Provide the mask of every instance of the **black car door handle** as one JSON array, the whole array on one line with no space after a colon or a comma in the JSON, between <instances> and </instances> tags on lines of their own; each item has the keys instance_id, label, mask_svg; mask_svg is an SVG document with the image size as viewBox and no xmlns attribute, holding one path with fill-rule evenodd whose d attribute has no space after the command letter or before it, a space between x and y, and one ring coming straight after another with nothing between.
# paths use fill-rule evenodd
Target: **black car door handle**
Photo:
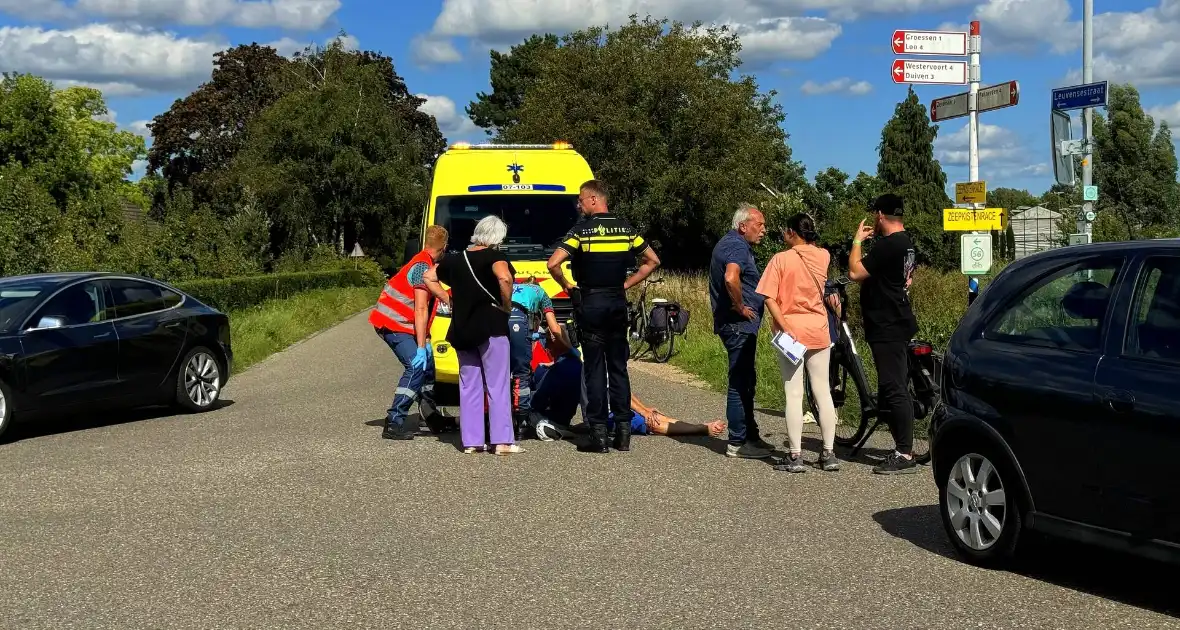
<instances>
[{"instance_id":1,"label":"black car door handle","mask_svg":"<svg viewBox=\"0 0 1180 630\"><path fill-rule=\"evenodd\" d=\"M110 331L102 333L101 333L94 335L93 339L102 339L107 337L111 335Z\"/></svg>"},{"instance_id":2,"label":"black car door handle","mask_svg":"<svg viewBox=\"0 0 1180 630\"><path fill-rule=\"evenodd\" d=\"M172 321L165 324L165 328L178 328L184 325L182 321Z\"/></svg>"},{"instance_id":3,"label":"black car door handle","mask_svg":"<svg viewBox=\"0 0 1180 630\"><path fill-rule=\"evenodd\" d=\"M1110 409L1118 413L1127 413L1134 410L1135 402L1135 398L1131 393L1124 390L1110 390L1105 393L1104 401Z\"/></svg>"}]
</instances>

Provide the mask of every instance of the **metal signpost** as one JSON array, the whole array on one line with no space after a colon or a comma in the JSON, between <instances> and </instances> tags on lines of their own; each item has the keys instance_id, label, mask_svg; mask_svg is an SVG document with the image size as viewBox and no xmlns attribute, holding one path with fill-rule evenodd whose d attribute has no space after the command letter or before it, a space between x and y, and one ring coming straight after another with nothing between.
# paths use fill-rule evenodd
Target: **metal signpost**
<instances>
[{"instance_id":1,"label":"metal signpost","mask_svg":"<svg viewBox=\"0 0 1180 630\"><path fill-rule=\"evenodd\" d=\"M969 84L969 91L933 100L930 106L931 121L936 122L967 116L969 136L969 182L956 184L956 204L967 207L944 209L944 231L968 231L963 237L961 270L968 275L987 273L992 264L991 235L982 231L1007 228L1004 209L984 208L986 201L986 183L979 179L979 133L978 114L1018 105L1020 96L1019 83L1013 80L980 89L981 26L979 21L971 21L968 33L956 32L895 30L891 39L891 47L895 54L969 56L968 61L937 61L895 60L891 68L891 75L895 83L927 84ZM969 284L969 304L973 299L978 283L973 280ZM978 254L983 244L987 255Z\"/></svg>"},{"instance_id":2,"label":"metal signpost","mask_svg":"<svg viewBox=\"0 0 1180 630\"><path fill-rule=\"evenodd\" d=\"M1093 0L1083 0L1083 84L1079 85L1053 89L1051 101L1051 133L1056 180L1061 184L1074 185L1073 157L1078 155L1082 156L1084 202L1080 233L1085 235L1088 243L1095 218L1094 203L1098 198L1099 190L1093 183L1093 108L1107 106L1108 86L1107 81L1093 82ZM1081 140L1072 140L1072 120L1067 111L1083 108L1083 136ZM1071 234L1071 244L1075 240Z\"/></svg>"}]
</instances>

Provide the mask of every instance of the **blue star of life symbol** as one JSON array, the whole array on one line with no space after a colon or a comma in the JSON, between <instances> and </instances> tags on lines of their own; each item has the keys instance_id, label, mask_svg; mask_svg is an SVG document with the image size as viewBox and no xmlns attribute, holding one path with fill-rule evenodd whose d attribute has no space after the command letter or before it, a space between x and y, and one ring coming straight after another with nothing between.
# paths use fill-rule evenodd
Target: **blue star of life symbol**
<instances>
[{"instance_id":1,"label":"blue star of life symbol","mask_svg":"<svg viewBox=\"0 0 1180 630\"><path fill-rule=\"evenodd\" d=\"M522 170L524 170L524 166L514 162L507 166L507 170L511 172L515 175L519 175Z\"/></svg>"}]
</instances>

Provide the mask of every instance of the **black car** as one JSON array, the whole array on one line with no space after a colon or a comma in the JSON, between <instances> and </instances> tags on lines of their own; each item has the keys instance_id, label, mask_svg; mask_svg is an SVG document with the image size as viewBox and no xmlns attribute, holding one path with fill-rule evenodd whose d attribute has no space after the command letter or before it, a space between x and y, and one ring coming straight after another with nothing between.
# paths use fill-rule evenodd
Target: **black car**
<instances>
[{"instance_id":1,"label":"black car","mask_svg":"<svg viewBox=\"0 0 1180 630\"><path fill-rule=\"evenodd\" d=\"M210 409L218 400L233 365L228 316L165 283L141 277L103 273L59 273L0 278L0 435L15 420L96 407L127 407L167 403L195 412Z\"/></svg>"},{"instance_id":2,"label":"black car","mask_svg":"<svg viewBox=\"0 0 1180 630\"><path fill-rule=\"evenodd\" d=\"M942 522L959 554L976 564L998 563L1012 554L1025 529L1121 550L1169 562L1180 562L1180 489L1174 463L1180 460L1180 239L1080 245L1047 251L1019 260L1002 271L971 306L948 343L942 379L943 403L934 418L931 452Z\"/></svg>"}]
</instances>

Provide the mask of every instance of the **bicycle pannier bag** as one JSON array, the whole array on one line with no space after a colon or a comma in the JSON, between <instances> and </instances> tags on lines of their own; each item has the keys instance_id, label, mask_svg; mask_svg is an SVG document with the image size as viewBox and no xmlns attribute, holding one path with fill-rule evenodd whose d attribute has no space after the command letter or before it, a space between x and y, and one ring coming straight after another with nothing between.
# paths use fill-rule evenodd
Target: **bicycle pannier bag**
<instances>
[{"instance_id":1,"label":"bicycle pannier bag","mask_svg":"<svg viewBox=\"0 0 1180 630\"><path fill-rule=\"evenodd\" d=\"M685 334L689 322L690 314L689 309L685 308L678 304L672 304L672 312L669 317L669 326L675 334L681 335Z\"/></svg>"},{"instance_id":2,"label":"bicycle pannier bag","mask_svg":"<svg viewBox=\"0 0 1180 630\"><path fill-rule=\"evenodd\" d=\"M654 332L663 332L669 328L669 316L667 306L664 304L654 305L651 311L648 329Z\"/></svg>"}]
</instances>

